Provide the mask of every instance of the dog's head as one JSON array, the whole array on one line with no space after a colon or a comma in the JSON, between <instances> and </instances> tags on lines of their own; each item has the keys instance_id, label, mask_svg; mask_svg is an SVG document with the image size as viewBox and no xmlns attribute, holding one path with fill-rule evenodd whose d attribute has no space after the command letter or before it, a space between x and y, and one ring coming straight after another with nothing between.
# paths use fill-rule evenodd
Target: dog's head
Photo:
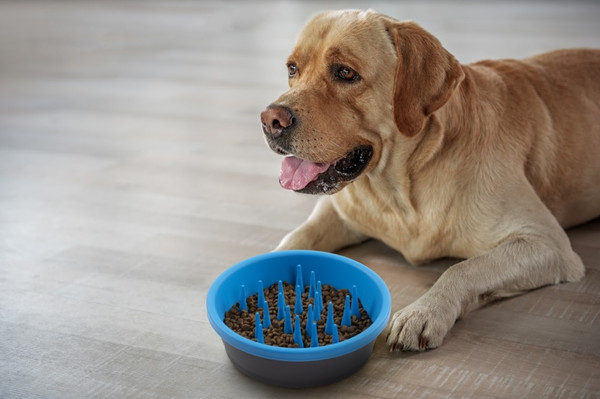
<instances>
[{"instance_id":1,"label":"dog's head","mask_svg":"<svg viewBox=\"0 0 600 399\"><path fill-rule=\"evenodd\" d=\"M391 134L401 134L407 137L413 137L423 130L428 117L446 103L464 75L459 63L444 49L436 38L412 22L399 22L371 11L346 10L321 13L314 17L301 32L294 49L287 62L288 77L290 89L262 112L261 120L267 144L276 152L286 156L282 164L280 183L285 188L306 193L335 193L357 178L373 169L380 160L383 146Z\"/></svg>"}]
</instances>

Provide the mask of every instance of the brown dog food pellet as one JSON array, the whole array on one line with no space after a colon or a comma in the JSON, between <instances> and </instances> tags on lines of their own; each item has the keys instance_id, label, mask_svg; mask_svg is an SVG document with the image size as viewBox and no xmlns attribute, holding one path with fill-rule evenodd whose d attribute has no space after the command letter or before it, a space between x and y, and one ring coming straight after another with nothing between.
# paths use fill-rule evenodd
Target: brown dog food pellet
<instances>
[{"instance_id":1,"label":"brown dog food pellet","mask_svg":"<svg viewBox=\"0 0 600 399\"><path fill-rule=\"evenodd\" d=\"M322 285L323 309L321 320L317 322L317 331L319 346L332 344L332 337L324 332L327 318L327 307L329 302L333 303L334 322L338 325L339 342L343 341L359 334L372 324L370 317L359 302L360 317L351 316L352 326L341 326L346 295L350 295L349 290L345 289L336 290L332 285ZM263 328L264 344L282 347L299 347L294 341L293 335L284 333L284 320L277 320L277 312L278 284L276 283L263 290L265 299L268 303L272 326L268 328ZM248 311L241 311L237 302L225 315L224 321L227 326L240 335L255 341L255 315L257 311L263 321L263 309L257 305L258 299L258 293L246 299ZM300 317L302 336L304 347L310 347L310 340L307 329L307 309L309 304L314 304L313 299L308 297L308 286L303 290L302 299L303 312ZM283 282L285 302L289 306L292 313L292 324L294 317L294 308L296 296L295 287L289 283Z\"/></svg>"}]
</instances>

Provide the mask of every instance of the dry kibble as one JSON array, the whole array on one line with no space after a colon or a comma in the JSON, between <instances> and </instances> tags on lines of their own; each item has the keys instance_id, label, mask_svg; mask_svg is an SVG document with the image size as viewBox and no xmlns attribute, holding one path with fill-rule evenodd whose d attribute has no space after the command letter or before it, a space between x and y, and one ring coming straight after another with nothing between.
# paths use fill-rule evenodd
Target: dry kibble
<instances>
[{"instance_id":1,"label":"dry kibble","mask_svg":"<svg viewBox=\"0 0 600 399\"><path fill-rule=\"evenodd\" d=\"M360 303L360 317L351 316L352 323L350 327L340 325L344 309L346 295L351 295L347 289L336 290L333 286L324 284L322 290L324 309L321 315L321 320L317 322L317 333L320 346L332 344L332 337L324 332L327 315L327 302L332 301L334 310L334 321L338 326L339 342L343 341L359 334L372 324L370 317ZM268 303L272 326L263 330L265 344L282 347L299 347L293 340L293 335L284 333L284 322L277 319L277 310L278 284L276 283L264 289L263 293ZM248 311L239 310L239 303L234 305L225 315L224 321L227 326L237 333L245 337L257 341L254 337L255 323L255 315L257 311L263 318L263 308L257 306L258 294L247 297ZM300 316L303 341L305 348L311 344L306 329L307 308L309 304L314 304L312 298L308 299L308 285L302 295L302 303L304 311ZM294 286L287 283L283 283L285 301L293 314L296 296Z\"/></svg>"}]
</instances>

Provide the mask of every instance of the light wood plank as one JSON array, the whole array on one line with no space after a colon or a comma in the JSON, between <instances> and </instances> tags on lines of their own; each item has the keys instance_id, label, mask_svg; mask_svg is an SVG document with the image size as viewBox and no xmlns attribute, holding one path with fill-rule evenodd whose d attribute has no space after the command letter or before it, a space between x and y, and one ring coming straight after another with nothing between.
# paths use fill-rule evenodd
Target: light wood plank
<instances>
[{"instance_id":1,"label":"light wood plank","mask_svg":"<svg viewBox=\"0 0 600 399\"><path fill-rule=\"evenodd\" d=\"M600 220L568 231L574 247L589 268L582 282L542 288L526 295L490 305L459 320L440 349L420 354L390 354L380 336L370 361L351 378L329 386L302 391L270 387L242 376L232 365L206 317L206 292L222 270L247 257L270 251L286 232L307 218L316 198L285 192L277 183L280 158L268 150L261 136L258 113L287 87L284 63L299 30L312 13L343 4L310 2L127 1L88 2L31 0L0 2L0 398L163 397L252 398L320 397L337 398L592 398L600 395ZM370 7L401 19L413 19L428 29L463 63L485 58L522 57L559 47L600 47L600 4L593 2L543 2L379 1L367 3L351 2L352 7ZM445 258L424 267L411 266L398 254L380 242L370 241L341 253L364 263L381 275L391 290L394 312L422 295L455 260Z\"/></svg>"}]
</instances>

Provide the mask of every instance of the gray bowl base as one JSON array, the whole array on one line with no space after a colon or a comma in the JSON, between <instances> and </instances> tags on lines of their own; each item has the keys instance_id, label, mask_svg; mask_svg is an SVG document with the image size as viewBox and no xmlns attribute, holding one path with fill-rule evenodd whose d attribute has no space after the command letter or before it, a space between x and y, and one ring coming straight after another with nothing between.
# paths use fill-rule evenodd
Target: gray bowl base
<instances>
[{"instance_id":1,"label":"gray bowl base","mask_svg":"<svg viewBox=\"0 0 600 399\"><path fill-rule=\"evenodd\" d=\"M223 341L227 355L239 371L252 378L271 385L288 388L303 388L327 385L345 378L359 370L369 360L375 340L354 351L344 355L328 359L313 361L298 361L292 362L268 359L252 355L242 351Z\"/></svg>"}]
</instances>

